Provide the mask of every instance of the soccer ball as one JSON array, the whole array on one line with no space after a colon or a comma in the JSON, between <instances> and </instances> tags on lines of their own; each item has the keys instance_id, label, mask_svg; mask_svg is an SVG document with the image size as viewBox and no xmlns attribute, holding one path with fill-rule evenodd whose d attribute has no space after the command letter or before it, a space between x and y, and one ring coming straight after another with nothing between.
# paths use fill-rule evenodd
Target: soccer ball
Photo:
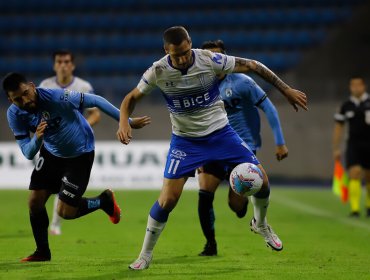
<instances>
[{"instance_id":1,"label":"soccer ball","mask_svg":"<svg viewBox=\"0 0 370 280\"><path fill-rule=\"evenodd\" d=\"M234 192L241 196L250 196L256 193L261 189L263 182L263 176L261 170L255 165L251 163L243 163L236 166L232 171L230 175L229 182L231 187Z\"/></svg>"}]
</instances>

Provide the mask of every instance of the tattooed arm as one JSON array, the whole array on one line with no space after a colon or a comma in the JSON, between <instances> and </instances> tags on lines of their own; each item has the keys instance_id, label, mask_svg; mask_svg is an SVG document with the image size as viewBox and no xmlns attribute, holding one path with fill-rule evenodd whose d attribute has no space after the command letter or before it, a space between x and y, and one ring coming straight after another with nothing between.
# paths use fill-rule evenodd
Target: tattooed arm
<instances>
[{"instance_id":1,"label":"tattooed arm","mask_svg":"<svg viewBox=\"0 0 370 280\"><path fill-rule=\"evenodd\" d=\"M249 59L240 58L236 57L235 60L235 67L233 72L240 73L246 73L251 71L257 74L265 80L273 85L288 99L289 103L293 106L296 111L298 111L298 106L308 111L307 104L307 99L306 95L302 92L292 88L284 82L273 72L267 67L261 63L257 61Z\"/></svg>"}]
</instances>

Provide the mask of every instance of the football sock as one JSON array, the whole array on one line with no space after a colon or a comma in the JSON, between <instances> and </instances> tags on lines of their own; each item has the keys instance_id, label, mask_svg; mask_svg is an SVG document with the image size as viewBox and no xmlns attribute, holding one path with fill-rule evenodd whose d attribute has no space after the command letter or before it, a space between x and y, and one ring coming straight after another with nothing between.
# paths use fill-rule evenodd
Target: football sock
<instances>
[{"instance_id":1,"label":"football sock","mask_svg":"<svg viewBox=\"0 0 370 280\"><path fill-rule=\"evenodd\" d=\"M354 212L358 212L360 211L360 207L361 189L361 180L351 179L349 182L349 196L351 211Z\"/></svg>"},{"instance_id":2,"label":"football sock","mask_svg":"<svg viewBox=\"0 0 370 280\"><path fill-rule=\"evenodd\" d=\"M149 214L147 223L147 227L142 248L140 255L145 255L149 257L152 255L152 252L157 241L166 224L168 217L170 212L163 208L159 204L157 200L152 207Z\"/></svg>"},{"instance_id":3,"label":"football sock","mask_svg":"<svg viewBox=\"0 0 370 280\"><path fill-rule=\"evenodd\" d=\"M48 236L48 232L49 220L47 213L46 208L43 208L43 209L37 212L31 212L30 210L30 221L34 238L36 243L37 249L38 251L43 252L49 252Z\"/></svg>"},{"instance_id":4,"label":"football sock","mask_svg":"<svg viewBox=\"0 0 370 280\"><path fill-rule=\"evenodd\" d=\"M208 242L215 242L215 228L214 230L215 217L213 207L214 193L202 190L199 190L198 211L201 226L203 233L206 238Z\"/></svg>"},{"instance_id":5,"label":"football sock","mask_svg":"<svg viewBox=\"0 0 370 280\"><path fill-rule=\"evenodd\" d=\"M56 195L54 201L53 211L52 224L54 226L60 226L61 221L61 217L58 215L57 211L57 207L59 199L58 195Z\"/></svg>"},{"instance_id":6,"label":"football sock","mask_svg":"<svg viewBox=\"0 0 370 280\"><path fill-rule=\"evenodd\" d=\"M369 209L370 209L370 183L367 183L366 186L367 191L366 198L366 203L365 201L366 205L366 208Z\"/></svg>"},{"instance_id":7,"label":"football sock","mask_svg":"<svg viewBox=\"0 0 370 280\"><path fill-rule=\"evenodd\" d=\"M269 201L270 189L268 188L264 188L250 198L253 204L254 208L254 218L256 219L256 223L257 227L267 226L267 219L266 219L268 204L269 206Z\"/></svg>"},{"instance_id":8,"label":"football sock","mask_svg":"<svg viewBox=\"0 0 370 280\"><path fill-rule=\"evenodd\" d=\"M102 206L104 199L100 199L102 198L99 196L98 197L90 198L86 198L82 197L78 206L78 211L76 217L77 218L86 215L99 209L103 207L100 206ZM105 210L104 210L105 212L107 211Z\"/></svg>"}]
</instances>

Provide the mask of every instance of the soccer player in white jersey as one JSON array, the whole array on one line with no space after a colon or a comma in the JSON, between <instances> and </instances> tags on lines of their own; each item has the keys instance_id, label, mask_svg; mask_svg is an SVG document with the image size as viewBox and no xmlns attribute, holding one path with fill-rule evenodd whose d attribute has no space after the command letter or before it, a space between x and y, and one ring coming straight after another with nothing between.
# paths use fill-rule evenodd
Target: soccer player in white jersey
<instances>
[{"instance_id":1,"label":"soccer player in white jersey","mask_svg":"<svg viewBox=\"0 0 370 280\"><path fill-rule=\"evenodd\" d=\"M266 216L270 193L267 175L262 166L248 146L229 125L224 106L219 94L217 74L240 73L254 72L276 87L287 99L297 111L300 106L307 111L307 99L305 94L290 87L269 69L257 61L216 53L206 50L192 49L191 39L186 29L181 26L170 27L165 31L163 37L166 56L153 64L143 75L137 87L132 90L123 100L121 106L119 127L116 135L123 144L129 144L132 137L132 132L128 124L128 118L132 113L138 101L157 87L161 90L166 100L172 124L173 132L164 173L164 179L162 188L159 198L152 207L149 214L146 232L142 248L138 258L129 267L135 270L140 270L148 268L151 262L154 247L168 219L170 213L176 205L180 197L187 178L194 175L196 168L212 161L218 161L226 167L248 162L258 165L264 176L262 189L251 198L254 208L254 218L251 222L252 229L258 233L273 247L282 250L282 242L267 223Z\"/></svg>"}]
</instances>

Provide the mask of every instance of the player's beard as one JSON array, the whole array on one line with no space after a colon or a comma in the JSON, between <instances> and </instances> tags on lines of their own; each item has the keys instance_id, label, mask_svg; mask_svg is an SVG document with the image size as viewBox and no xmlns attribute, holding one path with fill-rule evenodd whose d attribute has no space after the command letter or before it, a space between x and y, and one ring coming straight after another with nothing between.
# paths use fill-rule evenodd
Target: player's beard
<instances>
[{"instance_id":1,"label":"player's beard","mask_svg":"<svg viewBox=\"0 0 370 280\"><path fill-rule=\"evenodd\" d=\"M28 103L21 109L25 111L26 111L30 113L34 113L38 110L36 102L33 101Z\"/></svg>"}]
</instances>

